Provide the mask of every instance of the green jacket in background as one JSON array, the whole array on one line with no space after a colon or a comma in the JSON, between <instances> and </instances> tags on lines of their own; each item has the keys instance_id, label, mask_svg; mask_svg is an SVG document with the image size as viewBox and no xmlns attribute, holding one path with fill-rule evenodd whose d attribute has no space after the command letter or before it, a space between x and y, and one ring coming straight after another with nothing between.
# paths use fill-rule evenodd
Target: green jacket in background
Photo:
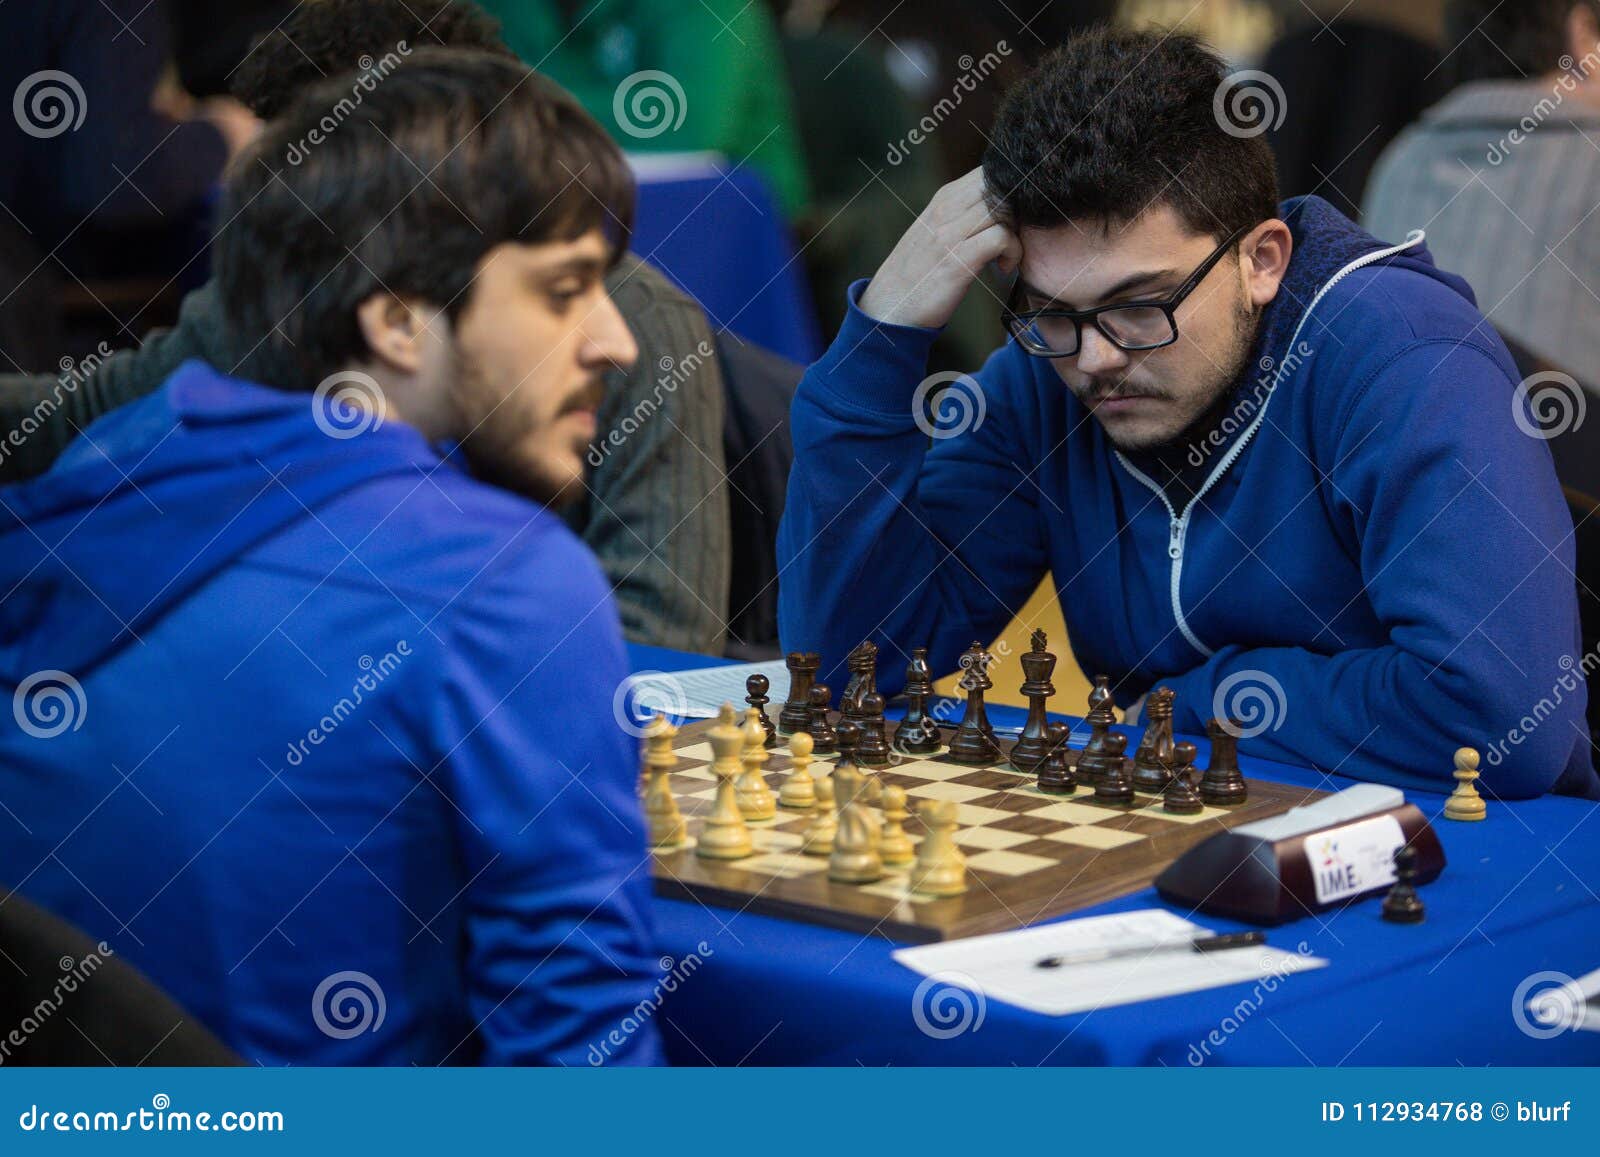
<instances>
[{"instance_id":1,"label":"green jacket in background","mask_svg":"<svg viewBox=\"0 0 1600 1157\"><path fill-rule=\"evenodd\" d=\"M561 514L595 554L612 584L625 635L632 642L719 655L724 648L731 568L731 529L723 450L724 386L709 324L697 306L656 270L629 252L606 277L606 286L637 341L639 355L632 372L608 374L584 497ZM16 482L42 473L97 417L155 391L184 360L200 358L224 373L250 378L249 352L228 338L214 281L185 296L175 328L151 332L137 349L121 350L59 376L0 374L0 483Z\"/></svg>"},{"instance_id":2,"label":"green jacket in background","mask_svg":"<svg viewBox=\"0 0 1600 1157\"><path fill-rule=\"evenodd\" d=\"M478 0L481 6L501 21L505 42L526 64L565 86L626 150L642 152L716 151L755 169L767 181L786 215L792 219L808 205L809 186L778 34L764 5L736 0L598 0L574 23L554 0ZM666 78L638 75L651 72L665 73Z\"/></svg>"}]
</instances>

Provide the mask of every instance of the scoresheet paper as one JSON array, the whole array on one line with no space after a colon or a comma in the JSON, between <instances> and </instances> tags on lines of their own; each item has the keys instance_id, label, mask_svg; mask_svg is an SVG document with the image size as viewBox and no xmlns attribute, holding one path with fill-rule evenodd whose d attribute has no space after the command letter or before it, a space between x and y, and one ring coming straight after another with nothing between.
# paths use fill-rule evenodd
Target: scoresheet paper
<instances>
[{"instance_id":1,"label":"scoresheet paper","mask_svg":"<svg viewBox=\"0 0 1600 1157\"><path fill-rule=\"evenodd\" d=\"M1041 958L1090 950L1183 942L1212 932L1159 908L1061 922L1001 933L900 949L891 954L898 962L928 977L1042 1014L1064 1015L1227 985L1272 980L1276 983L1291 974L1327 966L1327 960L1263 945L1204 953L1184 949L1157 951L1091 963L1069 964L1052 969L1037 967Z\"/></svg>"},{"instance_id":2,"label":"scoresheet paper","mask_svg":"<svg viewBox=\"0 0 1600 1157\"><path fill-rule=\"evenodd\" d=\"M723 702L730 702L742 713L746 706L746 679L757 672L767 677L770 684L769 695L775 704L767 709L773 719L788 693L789 678L785 662L780 659L766 662L697 668L664 673L642 673L637 676L639 706L682 717L711 718L716 717Z\"/></svg>"}]
</instances>

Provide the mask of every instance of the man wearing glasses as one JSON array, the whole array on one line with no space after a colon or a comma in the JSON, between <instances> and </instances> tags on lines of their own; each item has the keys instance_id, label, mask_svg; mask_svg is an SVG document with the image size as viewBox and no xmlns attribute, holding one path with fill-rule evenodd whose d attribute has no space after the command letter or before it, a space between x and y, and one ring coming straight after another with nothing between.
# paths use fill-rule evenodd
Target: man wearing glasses
<instances>
[{"instance_id":1,"label":"man wearing glasses","mask_svg":"<svg viewBox=\"0 0 1600 1157\"><path fill-rule=\"evenodd\" d=\"M994 638L1049 572L1082 667L1112 674L1116 702L1132 710L1158 684L1176 691L1178 730L1199 733L1211 716L1242 719L1243 747L1254 754L1408 788L1451 787L1452 751L1465 744L1489 751L1481 786L1505 798L1555 791L1600 799L1584 718L1571 520L1511 361L1462 280L1435 267L1419 235L1385 245L1316 196L1278 203L1272 158L1262 138L1233 120L1225 65L1194 39L1103 30L1070 41L1006 96L982 168L942 188L868 284L857 284L839 337L803 380L791 415L796 457L779 545L784 646L820 652L831 665L868 637L890 658L925 645L937 670L949 672L970 640ZM989 261L1017 280L1000 313L1011 338L971 377L926 372L931 341ZM885 661L883 685L896 690L899 663Z\"/></svg>"}]
</instances>

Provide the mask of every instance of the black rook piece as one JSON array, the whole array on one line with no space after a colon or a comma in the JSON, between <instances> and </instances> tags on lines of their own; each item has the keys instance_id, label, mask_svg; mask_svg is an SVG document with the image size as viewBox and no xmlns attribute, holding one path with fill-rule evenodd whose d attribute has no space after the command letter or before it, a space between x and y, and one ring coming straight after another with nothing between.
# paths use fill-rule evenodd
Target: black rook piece
<instances>
[{"instance_id":1,"label":"black rook piece","mask_svg":"<svg viewBox=\"0 0 1600 1157\"><path fill-rule=\"evenodd\" d=\"M1192 764L1198 751L1193 743L1185 741L1176 744L1174 750L1175 766L1173 774L1164 790L1163 807L1165 811L1175 814L1197 814L1203 810L1203 801L1194 784L1199 774Z\"/></svg>"},{"instance_id":2,"label":"black rook piece","mask_svg":"<svg viewBox=\"0 0 1600 1157\"><path fill-rule=\"evenodd\" d=\"M1041 774L1042 766L1052 750L1046 704L1055 689L1050 680L1057 661L1057 657L1047 650L1047 639L1044 630L1035 630L1032 634L1030 651L1021 656L1020 661L1026 677L1019 690L1029 699L1029 711L1023 730L1010 752L1010 761L1016 769L1025 773Z\"/></svg>"},{"instance_id":3,"label":"black rook piece","mask_svg":"<svg viewBox=\"0 0 1600 1157\"><path fill-rule=\"evenodd\" d=\"M1207 732L1211 745L1210 758L1200 784L1200 794L1204 803L1219 806L1234 806L1244 803L1248 796L1248 788L1237 762L1237 744L1240 725L1232 720L1224 721L1213 718L1207 724Z\"/></svg>"},{"instance_id":4,"label":"black rook piece","mask_svg":"<svg viewBox=\"0 0 1600 1157\"><path fill-rule=\"evenodd\" d=\"M790 677L789 693L778 718L778 728L784 735L808 730L811 718L810 703L810 692L816 675L820 667L820 657L815 653L789 652L785 659Z\"/></svg>"},{"instance_id":5,"label":"black rook piece","mask_svg":"<svg viewBox=\"0 0 1600 1157\"><path fill-rule=\"evenodd\" d=\"M759 713L759 719L766 736L764 746L769 748L776 747L776 732L773 724L767 714L766 708L770 700L767 694L771 683L765 675L757 673L748 677L746 683L747 694L746 703L751 707L756 708Z\"/></svg>"},{"instance_id":6,"label":"black rook piece","mask_svg":"<svg viewBox=\"0 0 1600 1157\"><path fill-rule=\"evenodd\" d=\"M895 748L908 754L928 754L936 751L941 743L937 725L926 713L927 702L933 693L931 668L928 663L926 648L917 648L912 651L906 674L905 693L909 701L907 712L894 732L893 744Z\"/></svg>"},{"instance_id":7,"label":"black rook piece","mask_svg":"<svg viewBox=\"0 0 1600 1157\"><path fill-rule=\"evenodd\" d=\"M1416 862L1417 852L1408 842L1393 853L1397 880L1385 897L1382 907L1382 918L1390 922L1407 924L1420 923L1425 919L1425 910L1414 884L1417 875Z\"/></svg>"},{"instance_id":8,"label":"black rook piece","mask_svg":"<svg viewBox=\"0 0 1600 1157\"><path fill-rule=\"evenodd\" d=\"M829 719L829 712L831 704L831 690L825 684L814 684L809 691L809 721L806 729L814 740L813 751L817 754L830 754L837 750L837 735Z\"/></svg>"},{"instance_id":9,"label":"black rook piece","mask_svg":"<svg viewBox=\"0 0 1600 1157\"><path fill-rule=\"evenodd\" d=\"M1077 788L1077 780L1066 760L1069 730L1066 724L1058 723L1048 723L1046 739L1048 746L1047 755L1039 769L1037 783L1039 790L1045 793L1063 795L1073 794Z\"/></svg>"},{"instance_id":10,"label":"black rook piece","mask_svg":"<svg viewBox=\"0 0 1600 1157\"><path fill-rule=\"evenodd\" d=\"M862 700L863 715L856 723L860 730L860 738L856 748L858 761L862 766L881 767L890 763L890 749L887 741L884 714L885 703L884 697L875 691L864 696Z\"/></svg>"},{"instance_id":11,"label":"black rook piece","mask_svg":"<svg viewBox=\"0 0 1600 1157\"><path fill-rule=\"evenodd\" d=\"M984 692L994 686L986 671L992 657L978 642L974 642L960 660L963 671L959 684L967 692L965 713L958 731L949 746L949 758L959 763L978 766L997 762L1002 756L986 714Z\"/></svg>"}]
</instances>

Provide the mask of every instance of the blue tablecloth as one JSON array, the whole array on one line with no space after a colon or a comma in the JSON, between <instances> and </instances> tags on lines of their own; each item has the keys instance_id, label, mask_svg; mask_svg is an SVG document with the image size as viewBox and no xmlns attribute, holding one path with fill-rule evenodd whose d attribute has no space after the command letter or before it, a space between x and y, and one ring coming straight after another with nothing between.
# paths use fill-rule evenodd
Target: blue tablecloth
<instances>
[{"instance_id":1,"label":"blue tablecloth","mask_svg":"<svg viewBox=\"0 0 1600 1157\"><path fill-rule=\"evenodd\" d=\"M921 1032L912 1010L920 977L891 960L889 941L735 910L657 898L655 918L663 954L680 959L697 952L704 961L662 1009L661 1026L672 1061L681 1064L858 1064L1467 1065L1600 1064L1600 1032L1567 1032L1545 1038L1520 1029L1512 1004L1519 985L1541 971L1577 977L1600 967L1600 804L1561 796L1511 803L1491 802L1483 823L1434 822L1449 861L1441 878L1422 889L1428 915L1423 925L1399 926L1381 921L1377 898L1271 929L1269 943L1292 950L1303 940L1329 967L1285 978L1268 991L1249 983L1063 1017L1042 1017L989 999L977 1026L945 1040ZM1240 761L1248 776L1339 791L1354 781L1245 757ZM633 668L668 671L720 661L652 648L630 647ZM1168 906L1150 889L1073 915ZM1410 797L1432 818L1443 806L1442 794ZM996 725L1020 724L1020 711L992 708ZM1202 914L1195 919L1222 932L1245 926Z\"/></svg>"},{"instance_id":2,"label":"blue tablecloth","mask_svg":"<svg viewBox=\"0 0 1600 1157\"><path fill-rule=\"evenodd\" d=\"M801 262L793 248L787 226L761 180L747 168L704 163L696 169L654 176L648 169L640 175L632 248L697 300L715 325L805 365L820 355L820 335Z\"/></svg>"}]
</instances>

